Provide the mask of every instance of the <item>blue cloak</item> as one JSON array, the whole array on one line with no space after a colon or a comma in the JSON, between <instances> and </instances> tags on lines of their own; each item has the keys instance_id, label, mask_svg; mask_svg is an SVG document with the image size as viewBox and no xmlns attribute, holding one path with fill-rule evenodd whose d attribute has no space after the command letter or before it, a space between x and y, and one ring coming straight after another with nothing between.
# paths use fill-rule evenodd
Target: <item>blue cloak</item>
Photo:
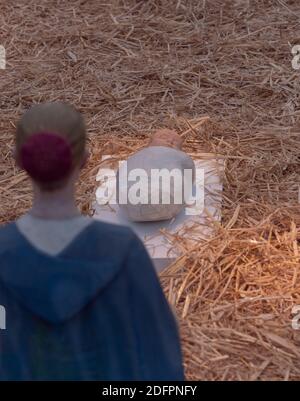
<instances>
[{"instance_id":1,"label":"blue cloak","mask_svg":"<svg viewBox=\"0 0 300 401\"><path fill-rule=\"evenodd\" d=\"M0 229L0 303L6 310L6 330L0 329L0 380L184 380L180 344L176 322L163 293L150 259L142 243L129 228L94 221L87 227L56 257L49 256L33 247L19 231L14 222Z\"/></svg>"}]
</instances>

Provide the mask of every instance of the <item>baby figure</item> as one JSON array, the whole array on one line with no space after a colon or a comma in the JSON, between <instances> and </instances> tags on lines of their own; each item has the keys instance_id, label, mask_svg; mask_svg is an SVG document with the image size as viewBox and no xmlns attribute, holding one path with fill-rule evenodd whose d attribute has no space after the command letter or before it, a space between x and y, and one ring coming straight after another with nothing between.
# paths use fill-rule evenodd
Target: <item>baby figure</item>
<instances>
[{"instance_id":1,"label":"baby figure","mask_svg":"<svg viewBox=\"0 0 300 401\"><path fill-rule=\"evenodd\" d=\"M195 168L193 160L186 153L181 150L184 139L173 130L166 129L162 129L157 131L153 134L147 147L142 149L131 156L127 160L119 169L117 176L117 198L119 206L122 211L129 220L136 222L159 221L172 219L186 206L185 202L192 193L192 185L195 174Z\"/></svg>"}]
</instances>

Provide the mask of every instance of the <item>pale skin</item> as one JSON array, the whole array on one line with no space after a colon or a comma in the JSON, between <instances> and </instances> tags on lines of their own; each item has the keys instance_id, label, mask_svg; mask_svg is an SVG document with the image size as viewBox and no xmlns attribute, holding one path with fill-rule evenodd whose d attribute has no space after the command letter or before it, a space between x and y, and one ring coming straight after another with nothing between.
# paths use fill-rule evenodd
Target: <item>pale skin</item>
<instances>
[{"instance_id":1,"label":"pale skin","mask_svg":"<svg viewBox=\"0 0 300 401\"><path fill-rule=\"evenodd\" d=\"M174 130L168 129L158 129L151 137L148 146L163 146L170 147L176 149L181 150L183 143L184 139Z\"/></svg>"}]
</instances>

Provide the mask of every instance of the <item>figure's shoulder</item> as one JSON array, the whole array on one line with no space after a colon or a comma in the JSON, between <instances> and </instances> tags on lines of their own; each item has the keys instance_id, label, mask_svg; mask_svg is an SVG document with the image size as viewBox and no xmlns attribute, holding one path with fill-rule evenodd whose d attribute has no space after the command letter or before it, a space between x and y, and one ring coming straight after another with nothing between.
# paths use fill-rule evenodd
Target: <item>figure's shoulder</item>
<instances>
[{"instance_id":1,"label":"figure's shoulder","mask_svg":"<svg viewBox=\"0 0 300 401\"><path fill-rule=\"evenodd\" d=\"M0 226L0 250L6 248L10 246L14 246L16 243L17 234L17 230L15 222L9 222L11 223L7 223Z\"/></svg>"},{"instance_id":2,"label":"figure's shoulder","mask_svg":"<svg viewBox=\"0 0 300 401\"><path fill-rule=\"evenodd\" d=\"M113 263L122 263L127 257L137 240L136 235L131 228L125 226L107 223L94 219L93 223L89 227L81 237L81 243L79 246L78 240L74 245L76 249L76 252L81 252L80 249L89 254L89 257L106 259L111 261Z\"/></svg>"},{"instance_id":3,"label":"figure's shoulder","mask_svg":"<svg viewBox=\"0 0 300 401\"><path fill-rule=\"evenodd\" d=\"M91 225L91 229L96 237L107 243L110 246L116 245L121 246L129 243L136 237L132 229L126 226L114 224L109 223L94 219Z\"/></svg>"},{"instance_id":4,"label":"figure's shoulder","mask_svg":"<svg viewBox=\"0 0 300 401\"><path fill-rule=\"evenodd\" d=\"M100 233L103 233L116 235L120 236L127 235L131 233L133 233L132 229L124 225L122 225L114 224L102 221L95 218L93 218L92 225L94 229Z\"/></svg>"},{"instance_id":5,"label":"figure's shoulder","mask_svg":"<svg viewBox=\"0 0 300 401\"><path fill-rule=\"evenodd\" d=\"M15 226L15 222L10 222L0 225L0 237L1 239L8 235L10 235L14 233L16 227Z\"/></svg>"}]
</instances>

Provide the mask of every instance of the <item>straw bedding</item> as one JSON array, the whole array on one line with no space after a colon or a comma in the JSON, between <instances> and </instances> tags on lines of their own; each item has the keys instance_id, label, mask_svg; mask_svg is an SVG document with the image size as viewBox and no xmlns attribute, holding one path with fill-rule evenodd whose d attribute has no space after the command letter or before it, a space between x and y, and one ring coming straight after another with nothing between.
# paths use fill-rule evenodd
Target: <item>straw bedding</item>
<instances>
[{"instance_id":1,"label":"straw bedding","mask_svg":"<svg viewBox=\"0 0 300 401\"><path fill-rule=\"evenodd\" d=\"M15 219L31 205L30 186L24 174L15 167L12 159L13 135L17 118L31 103L58 99L73 103L85 114L90 137L91 159L82 174L78 189L80 207L84 213L90 213L95 190L95 177L102 154L112 154L122 159L144 144L149 134L156 128L164 126L183 132L196 125L201 117L210 116L209 120L186 135L186 150L193 152L215 152L225 157L223 217L214 237L206 243L191 244L178 237L169 238L182 246L183 254L161 277L167 295L179 316L184 352L187 378L205 380L300 380L300 332L292 328L292 307L300 304L299 238L300 214L299 196L300 152L299 100L300 72L291 67L291 46L300 43L300 3L296 0L149 0L97 1L17 0L13 2L0 1L0 42L7 50L7 70L0 71L1 189L1 223Z\"/></svg>"}]
</instances>

